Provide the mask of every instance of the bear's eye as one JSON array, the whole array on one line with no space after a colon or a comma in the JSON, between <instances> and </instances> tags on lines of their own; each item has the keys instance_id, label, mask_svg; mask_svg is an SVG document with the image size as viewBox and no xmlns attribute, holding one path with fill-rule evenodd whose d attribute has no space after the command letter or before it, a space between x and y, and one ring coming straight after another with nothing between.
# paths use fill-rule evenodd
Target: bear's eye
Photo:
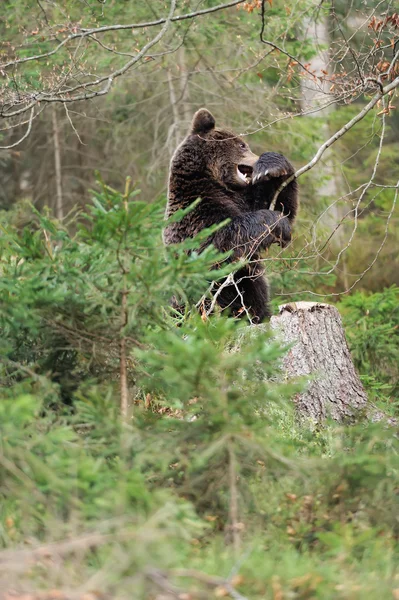
<instances>
[{"instance_id":1,"label":"bear's eye","mask_svg":"<svg viewBox=\"0 0 399 600\"><path fill-rule=\"evenodd\" d=\"M246 144L244 143L240 143L240 148L245 149L246 149Z\"/></svg>"}]
</instances>

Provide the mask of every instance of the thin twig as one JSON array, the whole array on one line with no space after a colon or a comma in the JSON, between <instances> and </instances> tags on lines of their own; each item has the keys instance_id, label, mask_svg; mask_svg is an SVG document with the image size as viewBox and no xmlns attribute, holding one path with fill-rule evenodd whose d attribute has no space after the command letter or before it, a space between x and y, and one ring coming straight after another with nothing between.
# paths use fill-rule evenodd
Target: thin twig
<instances>
[{"instance_id":1,"label":"thin twig","mask_svg":"<svg viewBox=\"0 0 399 600\"><path fill-rule=\"evenodd\" d=\"M28 127L27 130L23 136L16 142L10 145L0 147L1 150L10 149L15 147L22 143L29 135L31 131L34 114L34 107L32 107L28 123Z\"/></svg>"}]
</instances>

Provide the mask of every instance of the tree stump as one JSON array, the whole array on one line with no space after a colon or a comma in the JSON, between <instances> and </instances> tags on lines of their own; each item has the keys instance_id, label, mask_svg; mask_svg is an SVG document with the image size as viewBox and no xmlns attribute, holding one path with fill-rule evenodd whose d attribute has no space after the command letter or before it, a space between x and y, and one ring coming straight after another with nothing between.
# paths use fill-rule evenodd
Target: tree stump
<instances>
[{"instance_id":1,"label":"tree stump","mask_svg":"<svg viewBox=\"0 0 399 600\"><path fill-rule=\"evenodd\" d=\"M293 345L283 360L283 368L287 378L304 377L308 379L307 389L294 398L299 415L307 417L317 422L323 421L328 416L339 422L352 420L359 411L367 407L367 397L353 364L346 340L339 311L332 305L308 302L299 302L279 306L279 315L271 317L270 325L273 330L278 331L284 342Z\"/></svg>"}]
</instances>

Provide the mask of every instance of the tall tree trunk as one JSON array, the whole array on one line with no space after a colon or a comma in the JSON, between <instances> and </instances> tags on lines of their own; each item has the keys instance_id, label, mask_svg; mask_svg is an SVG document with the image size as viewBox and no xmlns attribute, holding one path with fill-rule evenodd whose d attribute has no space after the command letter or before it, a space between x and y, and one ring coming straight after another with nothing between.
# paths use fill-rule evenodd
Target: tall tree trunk
<instances>
[{"instance_id":1,"label":"tall tree trunk","mask_svg":"<svg viewBox=\"0 0 399 600\"><path fill-rule=\"evenodd\" d=\"M169 128L167 142L171 156L175 149L185 136L192 117L191 110L189 103L189 72L186 65L186 59L184 47L181 47L176 53L175 58L177 61L177 72L180 78L175 82L171 69L168 70L167 74L170 102L172 110L173 120Z\"/></svg>"},{"instance_id":2,"label":"tall tree trunk","mask_svg":"<svg viewBox=\"0 0 399 600\"><path fill-rule=\"evenodd\" d=\"M283 365L286 378L304 377L309 384L305 392L296 395L295 402L298 414L310 418L316 422L321 422L328 416L339 422L354 418L359 412L367 407L367 397L351 358L338 310L332 305L308 302L299 302L280 306L280 315L271 317L270 324L273 329L279 332L285 342L293 345L285 357Z\"/></svg>"},{"instance_id":3,"label":"tall tree trunk","mask_svg":"<svg viewBox=\"0 0 399 600\"><path fill-rule=\"evenodd\" d=\"M169 154L171 157L179 142L179 115L175 90L174 83L172 75L170 68L167 73L168 86L169 90L170 103L172 111L173 119L172 123L169 127L167 138L167 143L169 150Z\"/></svg>"},{"instance_id":4,"label":"tall tree trunk","mask_svg":"<svg viewBox=\"0 0 399 600\"><path fill-rule=\"evenodd\" d=\"M52 105L52 122L53 136L54 154L55 168L56 190L56 208L55 212L56 216L59 220L63 219L64 214L63 211L63 204L62 181L61 158L58 117L57 114L57 108L55 102Z\"/></svg>"},{"instance_id":5,"label":"tall tree trunk","mask_svg":"<svg viewBox=\"0 0 399 600\"><path fill-rule=\"evenodd\" d=\"M186 59L185 48L183 44L177 53L177 56L180 74L180 86L181 96L180 100L182 109L181 114L179 133L182 139L185 136L190 124L192 116L192 112L189 100L189 72L187 68Z\"/></svg>"},{"instance_id":6,"label":"tall tree trunk","mask_svg":"<svg viewBox=\"0 0 399 600\"><path fill-rule=\"evenodd\" d=\"M314 109L327 103L330 97L329 92L330 84L318 78L330 71L330 58L329 54L330 40L327 16L316 22L307 21L305 25L312 38L319 47L319 51L308 61L310 69L316 76L314 80L308 78L301 80L301 107L304 112ZM342 226L337 227L344 215L344 207L338 201L343 189L342 177L334 165L334 161L331 154L326 153L326 157L323 162L323 175L327 176L327 180L317 186L318 196L328 198L329 209L321 221L331 232L335 231L330 244L334 248L342 249L344 242L344 230ZM320 128L323 140L328 139L331 134L329 126L329 116L335 109L335 105L331 104L307 115L311 118L322 118L323 122ZM341 257L342 264L343 282L346 290L349 286L344 253Z\"/></svg>"}]
</instances>

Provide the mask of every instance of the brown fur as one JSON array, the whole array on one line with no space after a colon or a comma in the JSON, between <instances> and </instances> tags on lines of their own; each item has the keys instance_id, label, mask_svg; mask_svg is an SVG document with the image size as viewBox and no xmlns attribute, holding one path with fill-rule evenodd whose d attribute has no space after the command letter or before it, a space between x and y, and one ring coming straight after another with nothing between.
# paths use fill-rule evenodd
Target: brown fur
<instances>
[{"instance_id":1,"label":"brown fur","mask_svg":"<svg viewBox=\"0 0 399 600\"><path fill-rule=\"evenodd\" d=\"M194 116L189 134L176 150L171 162L166 217L170 217L176 210L190 206L197 198L201 198L199 205L179 222L168 225L164 233L165 244L178 243L189 237L193 237L203 229L230 218L230 223L209 237L207 244L212 244L221 251L232 251L232 260L243 257L249 259L249 264L235 273L235 284L226 286L218 297L218 304L223 308L229 308L234 315L244 314L242 299L254 322L259 322L270 315L268 287L263 275L264 271L258 253L275 242L285 246L291 239L291 225L297 213L298 205L297 182L293 180L280 194L275 211L268 210L274 193L284 179L294 172L292 165L282 155L272 152L265 153L258 157L252 153L245 141L230 131L216 128L214 117L205 109L200 109ZM238 165L250 172L252 181L246 184L238 174Z\"/></svg>"}]
</instances>

